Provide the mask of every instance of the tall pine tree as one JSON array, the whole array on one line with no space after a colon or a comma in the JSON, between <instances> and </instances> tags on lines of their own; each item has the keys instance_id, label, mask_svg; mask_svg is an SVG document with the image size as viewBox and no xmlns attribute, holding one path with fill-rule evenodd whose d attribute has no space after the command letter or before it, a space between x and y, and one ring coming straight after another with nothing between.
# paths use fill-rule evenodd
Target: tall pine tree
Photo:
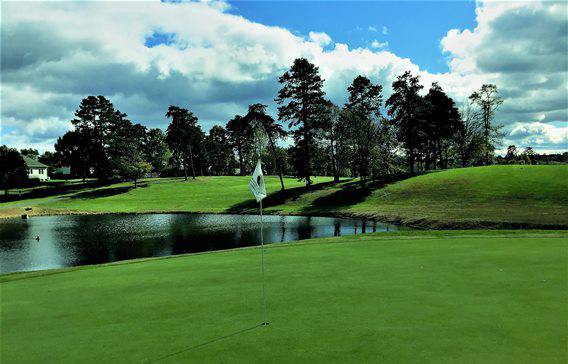
<instances>
[{"instance_id":1,"label":"tall pine tree","mask_svg":"<svg viewBox=\"0 0 568 364\"><path fill-rule=\"evenodd\" d=\"M392 83L393 92L386 102L386 106L388 109L388 115L392 117L391 122L395 127L397 131L397 137L406 153L407 160L410 173L414 173L415 169L415 163L420 151L423 140L423 128L425 112L425 102L418 92L424 87L419 84L419 77L413 75L408 71L399 77Z\"/></svg>"},{"instance_id":2,"label":"tall pine tree","mask_svg":"<svg viewBox=\"0 0 568 364\"><path fill-rule=\"evenodd\" d=\"M173 119L167 129L166 137L166 141L172 153L172 157L175 162L183 167L185 179L187 181L187 172L189 167L191 170L193 180L196 176L195 167L195 158L200 147L204 135L200 127L197 123L198 119L193 113L186 109L175 106L169 106L166 117Z\"/></svg>"},{"instance_id":3,"label":"tall pine tree","mask_svg":"<svg viewBox=\"0 0 568 364\"><path fill-rule=\"evenodd\" d=\"M435 168L437 165L442 168L447 168L451 143L460 126L460 116L454 102L442 89L437 83L433 83L428 93L425 98L429 108L426 118L426 122L425 131L427 140L426 161L426 169Z\"/></svg>"},{"instance_id":4,"label":"tall pine tree","mask_svg":"<svg viewBox=\"0 0 568 364\"><path fill-rule=\"evenodd\" d=\"M282 85L276 100L278 104L278 116L280 121L289 123L296 145L303 153L302 163L298 163L298 176L305 181L308 188L312 183L312 151L316 131L320 127L321 115L324 111L326 103L324 98L323 85L323 80L319 74L319 68L304 58L297 58L291 68L280 77L279 81Z\"/></svg>"},{"instance_id":5,"label":"tall pine tree","mask_svg":"<svg viewBox=\"0 0 568 364\"><path fill-rule=\"evenodd\" d=\"M378 141L381 132L380 127L380 123L382 98L382 85L373 85L369 79L363 76L357 76L348 88L349 95L348 100L345 106L344 121L348 127L344 128L345 133L344 137L348 139L353 148L355 161L362 186L365 187L367 178L371 175L371 165L378 149Z\"/></svg>"}]
</instances>

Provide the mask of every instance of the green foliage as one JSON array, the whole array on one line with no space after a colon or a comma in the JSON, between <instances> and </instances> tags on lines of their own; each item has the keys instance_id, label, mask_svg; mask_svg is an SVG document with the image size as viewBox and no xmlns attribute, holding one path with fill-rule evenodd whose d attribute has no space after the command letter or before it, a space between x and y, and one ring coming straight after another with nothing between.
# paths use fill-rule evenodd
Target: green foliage
<instances>
[{"instance_id":1,"label":"green foliage","mask_svg":"<svg viewBox=\"0 0 568 364\"><path fill-rule=\"evenodd\" d=\"M228 142L229 144L236 152L239 165L240 174L241 176L246 175L248 171L252 169L255 151L255 145L253 129L249 123L250 121L237 114L234 118L228 121L226 126Z\"/></svg>"},{"instance_id":2,"label":"green foliage","mask_svg":"<svg viewBox=\"0 0 568 364\"><path fill-rule=\"evenodd\" d=\"M288 122L297 147L302 151L303 157L301 163L295 164L298 176L306 182L306 186L310 186L312 182L311 178L313 165L312 154L312 148L315 141L315 134L320 127L321 115L325 110L326 102L324 98L323 81L319 74L319 68L304 58L297 58L291 68L279 78L279 82L282 86L275 101L279 104L278 115L280 121Z\"/></svg>"},{"instance_id":3,"label":"green foliage","mask_svg":"<svg viewBox=\"0 0 568 364\"><path fill-rule=\"evenodd\" d=\"M86 178L90 173L91 150L93 145L90 141L89 136L90 132L86 131L81 132L77 130L67 131L63 136L58 138L54 147L63 165L70 166L72 174L77 177Z\"/></svg>"},{"instance_id":4,"label":"green foliage","mask_svg":"<svg viewBox=\"0 0 568 364\"><path fill-rule=\"evenodd\" d=\"M229 144L228 141L227 131L222 126L214 125L210 130L204 140L204 146L206 161L206 163L209 169L207 174L218 175L232 175L232 169L235 164L233 163L234 157Z\"/></svg>"},{"instance_id":5,"label":"green foliage","mask_svg":"<svg viewBox=\"0 0 568 364\"><path fill-rule=\"evenodd\" d=\"M89 167L93 167L96 175L100 178L108 178L112 176L112 169L108 154L109 144L110 140L113 136L113 132L129 121L126 119L127 115L115 109L112 103L103 96L89 96L82 100L78 108L75 113L75 118L71 121L74 126L76 131L82 136L74 140L81 143L78 147L82 152L83 156L88 158L82 161Z\"/></svg>"},{"instance_id":6,"label":"green foliage","mask_svg":"<svg viewBox=\"0 0 568 364\"><path fill-rule=\"evenodd\" d=\"M125 150L123 154L116 157L113 161L113 165L117 173L121 176L127 179L134 180L136 187L137 183L137 180L141 178L150 171L152 167L149 163L144 160L144 156L142 151L138 148L133 149Z\"/></svg>"},{"instance_id":7,"label":"green foliage","mask_svg":"<svg viewBox=\"0 0 568 364\"><path fill-rule=\"evenodd\" d=\"M9 188L19 187L28 179L27 168L23 158L17 150L13 148L8 148L5 144L0 147L0 188L5 190L6 195Z\"/></svg>"},{"instance_id":8,"label":"green foliage","mask_svg":"<svg viewBox=\"0 0 568 364\"><path fill-rule=\"evenodd\" d=\"M55 168L61 166L61 158L60 154L51 152L52 151L45 151L42 155L38 157L38 161L48 166L48 172L49 174L54 173Z\"/></svg>"},{"instance_id":9,"label":"green foliage","mask_svg":"<svg viewBox=\"0 0 568 364\"><path fill-rule=\"evenodd\" d=\"M345 107L354 113L356 113L365 118L378 120L381 116L382 96L382 85L373 85L371 81L366 77L359 75L354 79L352 83L348 88L348 94L349 92L348 100Z\"/></svg>"},{"instance_id":10,"label":"green foliage","mask_svg":"<svg viewBox=\"0 0 568 364\"><path fill-rule=\"evenodd\" d=\"M146 156L148 161L152 167L152 171L159 173L167 168L169 160L171 157L171 153L166 142L166 137L164 133L161 129L155 128L149 130L147 134L144 147Z\"/></svg>"},{"instance_id":11,"label":"green foliage","mask_svg":"<svg viewBox=\"0 0 568 364\"><path fill-rule=\"evenodd\" d=\"M186 109L174 106L170 106L165 116L173 120L167 128L166 141L172 153L172 159L175 164L183 167L186 179L187 181L187 171L190 166L192 176L195 180L196 172L195 159L198 155L200 151L202 142L204 138L204 134L200 127L197 123L198 119L193 113Z\"/></svg>"},{"instance_id":12,"label":"green foliage","mask_svg":"<svg viewBox=\"0 0 568 364\"><path fill-rule=\"evenodd\" d=\"M27 149L21 149L20 152L21 155L31 158L35 160L38 160L39 156L39 153L37 149L29 148L25 148Z\"/></svg>"},{"instance_id":13,"label":"green foliage","mask_svg":"<svg viewBox=\"0 0 568 364\"><path fill-rule=\"evenodd\" d=\"M507 152L505 158L505 159L510 162L515 162L518 156L518 153L517 148L515 145L511 145L507 148Z\"/></svg>"},{"instance_id":14,"label":"green foliage","mask_svg":"<svg viewBox=\"0 0 568 364\"><path fill-rule=\"evenodd\" d=\"M425 118L427 105L418 92L424 87L419 84L419 77L412 75L409 70L402 75L397 77L397 80L392 83L393 92L385 104L388 110L388 114L391 118L390 123L394 125L397 131L397 137L406 153L410 173L414 173L416 160L423 138L421 134L423 132L421 128Z\"/></svg>"},{"instance_id":15,"label":"green foliage","mask_svg":"<svg viewBox=\"0 0 568 364\"><path fill-rule=\"evenodd\" d=\"M266 112L267 105L259 104L254 104L249 106L248 114L244 118L247 125L248 125L254 130L264 136L268 142L268 145L272 154L273 158L281 184L281 190L285 190L285 186L283 180L282 163L276 151L276 144L278 140L284 138L287 134L287 133L280 124L276 123L274 119Z\"/></svg>"},{"instance_id":16,"label":"green foliage","mask_svg":"<svg viewBox=\"0 0 568 364\"><path fill-rule=\"evenodd\" d=\"M382 89L381 85L373 85L369 79L359 75L348 88L349 94L348 101L341 115L341 126L339 130L339 136L350 148L354 163L353 170L357 171L363 186L371 175L380 173L383 169L380 163L387 161L395 146L390 142L390 127L381 121Z\"/></svg>"},{"instance_id":17,"label":"green foliage","mask_svg":"<svg viewBox=\"0 0 568 364\"><path fill-rule=\"evenodd\" d=\"M137 180L141 178L153 168L146 160L144 149L145 128L138 124L133 125L128 121L119 127L115 129L109 139L109 147L108 152L110 160L110 164L114 176L130 180L134 180L135 186L137 186Z\"/></svg>"},{"instance_id":18,"label":"green foliage","mask_svg":"<svg viewBox=\"0 0 568 364\"><path fill-rule=\"evenodd\" d=\"M454 101L447 95L437 83L434 82L428 93L424 98L428 108L429 108L426 117L426 123L424 127L424 135L427 140L423 143L425 146L424 156L426 165L425 169L438 166L441 168L447 168L451 157L451 150L452 142L461 126L459 112L455 105Z\"/></svg>"}]
</instances>

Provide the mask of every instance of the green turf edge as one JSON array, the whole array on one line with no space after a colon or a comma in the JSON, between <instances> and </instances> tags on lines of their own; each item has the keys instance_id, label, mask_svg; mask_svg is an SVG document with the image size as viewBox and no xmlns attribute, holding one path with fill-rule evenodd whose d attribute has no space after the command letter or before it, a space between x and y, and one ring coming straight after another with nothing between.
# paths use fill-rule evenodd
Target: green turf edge
<instances>
[{"instance_id":1,"label":"green turf edge","mask_svg":"<svg viewBox=\"0 0 568 364\"><path fill-rule=\"evenodd\" d=\"M536 230L568 230L568 224L554 224L509 222L478 220L443 220L424 218L405 218L395 215L375 213L357 212L326 212L322 211L310 212L284 212L280 211L274 212L269 210L262 212L266 215L292 216L332 217L347 218L358 218L371 220L419 229L470 230L492 229L493 230L515 230L519 229ZM32 216L60 216L73 215L77 216L86 215L134 215L157 214L214 214L225 215L229 214L248 215L254 215L256 211L248 210L237 213L228 211L186 210L174 210L160 209L135 212L96 211L66 210L37 207ZM19 213L15 215L0 216L0 220L22 219Z\"/></svg>"}]
</instances>

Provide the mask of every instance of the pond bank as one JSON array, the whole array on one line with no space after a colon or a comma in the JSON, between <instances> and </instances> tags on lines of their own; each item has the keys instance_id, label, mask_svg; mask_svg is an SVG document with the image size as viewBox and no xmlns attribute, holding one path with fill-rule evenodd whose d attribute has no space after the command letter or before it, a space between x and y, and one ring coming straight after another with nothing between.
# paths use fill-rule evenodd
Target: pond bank
<instances>
[{"instance_id":1,"label":"pond bank","mask_svg":"<svg viewBox=\"0 0 568 364\"><path fill-rule=\"evenodd\" d=\"M485 220L440 220L424 218L406 218L400 216L376 213L354 212L306 212L298 213L266 210L262 212L267 215L292 216L332 217L343 218L356 218L380 221L386 223L418 229L447 230L477 230L481 229L502 230L540 230L568 230L568 225L564 224L489 221ZM133 215L156 214L231 214L248 215L255 214L255 210L249 209L238 212L234 210L217 212L218 211L172 210L147 210L134 212L130 211L95 211L63 210L34 206L32 211L25 211L24 207L0 209L0 223L6 219L20 219L22 214L27 214L31 217L38 216L90 215Z\"/></svg>"},{"instance_id":2,"label":"pond bank","mask_svg":"<svg viewBox=\"0 0 568 364\"><path fill-rule=\"evenodd\" d=\"M89 265L138 258L154 257L220 250L259 245L263 241L267 244L337 236L359 235L368 233L396 231L407 228L365 219L328 217L264 215L261 236L259 215L213 214L178 214L135 214L36 216L26 220L7 220L0 224L0 273L19 271L40 270L80 265Z\"/></svg>"}]
</instances>

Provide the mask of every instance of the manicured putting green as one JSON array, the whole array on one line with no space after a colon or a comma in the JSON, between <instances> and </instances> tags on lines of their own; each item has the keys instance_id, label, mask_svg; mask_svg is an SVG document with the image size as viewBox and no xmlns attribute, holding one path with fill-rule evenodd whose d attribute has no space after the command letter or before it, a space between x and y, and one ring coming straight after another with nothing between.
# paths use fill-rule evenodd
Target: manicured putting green
<instances>
[{"instance_id":1,"label":"manicured putting green","mask_svg":"<svg viewBox=\"0 0 568 364\"><path fill-rule=\"evenodd\" d=\"M161 362L425 362L565 363L567 355L568 285L567 234L563 232L531 232L473 231L448 233L419 231L312 240L302 243L273 245L267 248L266 259L270 326L251 328L262 321L259 249L250 249L132 262L59 271L8 275L1 277L1 359L2 363L61 362L146 362L162 358Z\"/></svg>"}]
</instances>

